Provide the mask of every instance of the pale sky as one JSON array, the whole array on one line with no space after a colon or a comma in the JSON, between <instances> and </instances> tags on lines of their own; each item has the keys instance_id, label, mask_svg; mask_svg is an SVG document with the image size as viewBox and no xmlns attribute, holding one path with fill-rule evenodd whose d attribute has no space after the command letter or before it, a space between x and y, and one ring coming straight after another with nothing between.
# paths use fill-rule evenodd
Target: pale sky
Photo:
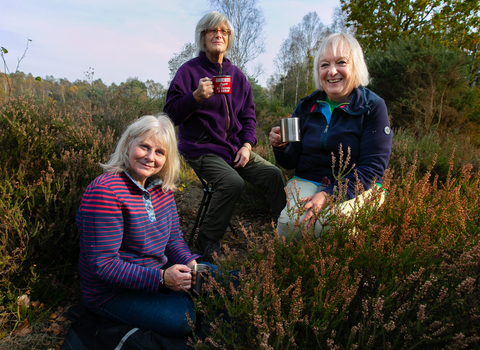
<instances>
[{"instance_id":1,"label":"pale sky","mask_svg":"<svg viewBox=\"0 0 480 350\"><path fill-rule=\"evenodd\" d=\"M207 0L134 0L0 0L0 45L9 51L5 58L10 72L14 72L25 50L27 38L31 39L25 58L21 62L18 70L45 78L48 74L57 79L65 78L72 82L78 79L82 80L86 79L85 73L91 66L94 70L94 79L101 79L106 84L125 82L130 77L135 77L144 82L150 79L166 86L169 77L168 60L188 42L194 42L194 30L199 19L211 9ZM259 0L259 6L264 10L266 39L266 53L258 57L256 62L262 62L266 73L258 79L263 87L267 79L274 71L273 61L279 50L282 41L288 37L289 29L293 26L299 24L307 13L316 11L324 25L330 25L333 9L340 4L338 0ZM1 61L0 72L4 73L4 65Z\"/></svg>"}]
</instances>

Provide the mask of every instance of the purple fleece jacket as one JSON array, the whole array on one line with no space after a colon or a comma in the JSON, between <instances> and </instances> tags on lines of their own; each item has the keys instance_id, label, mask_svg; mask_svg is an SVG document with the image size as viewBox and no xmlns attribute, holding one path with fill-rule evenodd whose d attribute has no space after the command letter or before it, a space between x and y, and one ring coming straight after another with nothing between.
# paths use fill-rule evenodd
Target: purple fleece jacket
<instances>
[{"instance_id":1,"label":"purple fleece jacket","mask_svg":"<svg viewBox=\"0 0 480 350\"><path fill-rule=\"evenodd\" d=\"M220 64L209 60L204 53L200 52L199 56L187 62L179 68L168 89L164 111L173 121L178 128L179 143L178 147L183 156L192 158L208 154L214 154L225 160L228 164L233 165L233 161L237 152L244 142L248 142L255 146L256 142L255 130L256 126L255 106L253 102L251 86L242 71L225 58L222 65L222 74L231 76L232 93L224 95L215 95L199 104L194 100L193 93L197 88L200 79L206 77L211 78L215 75L219 75Z\"/></svg>"}]
</instances>

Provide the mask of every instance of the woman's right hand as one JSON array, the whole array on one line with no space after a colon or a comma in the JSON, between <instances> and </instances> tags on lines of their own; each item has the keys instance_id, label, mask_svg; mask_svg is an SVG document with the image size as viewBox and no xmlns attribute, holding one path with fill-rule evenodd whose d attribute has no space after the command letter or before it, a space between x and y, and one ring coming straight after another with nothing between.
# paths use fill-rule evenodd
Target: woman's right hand
<instances>
[{"instance_id":1,"label":"woman's right hand","mask_svg":"<svg viewBox=\"0 0 480 350\"><path fill-rule=\"evenodd\" d=\"M269 134L269 141L270 145L276 148L283 149L285 149L287 145L287 143L281 141L280 128L281 127L277 126L272 128Z\"/></svg>"},{"instance_id":2,"label":"woman's right hand","mask_svg":"<svg viewBox=\"0 0 480 350\"><path fill-rule=\"evenodd\" d=\"M301 202L307 203L304 205L304 209L308 209L302 221L303 222L308 222L308 226L314 225L317 218L317 213L325 207L327 200L327 196L325 192L321 191L311 196L302 198Z\"/></svg>"},{"instance_id":3,"label":"woman's right hand","mask_svg":"<svg viewBox=\"0 0 480 350\"><path fill-rule=\"evenodd\" d=\"M195 98L196 102L200 104L204 100L209 98L213 96L214 94L214 90L213 83L211 79L207 77L199 79L199 83L197 88L193 93L193 97Z\"/></svg>"},{"instance_id":4,"label":"woman's right hand","mask_svg":"<svg viewBox=\"0 0 480 350\"><path fill-rule=\"evenodd\" d=\"M166 287L174 291L181 291L190 289L192 285L192 279L191 268L185 265L178 264L170 267L164 271L164 283Z\"/></svg>"}]
</instances>

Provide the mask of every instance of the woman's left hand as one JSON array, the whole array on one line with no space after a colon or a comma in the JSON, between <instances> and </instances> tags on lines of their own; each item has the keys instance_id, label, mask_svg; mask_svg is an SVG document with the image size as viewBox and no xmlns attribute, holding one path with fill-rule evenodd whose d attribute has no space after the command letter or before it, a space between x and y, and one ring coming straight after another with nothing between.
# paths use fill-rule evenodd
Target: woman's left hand
<instances>
[{"instance_id":1,"label":"woman's left hand","mask_svg":"<svg viewBox=\"0 0 480 350\"><path fill-rule=\"evenodd\" d=\"M245 146L242 146L238 151L234 160L234 168L243 168L248 162L250 158L250 149Z\"/></svg>"},{"instance_id":2,"label":"woman's left hand","mask_svg":"<svg viewBox=\"0 0 480 350\"><path fill-rule=\"evenodd\" d=\"M325 206L327 197L325 192L319 192L309 197L301 198L302 202L307 202L304 206L305 209L308 209L302 221L303 222L309 221L308 225L310 226L314 225L317 218L316 213L322 209Z\"/></svg>"}]
</instances>

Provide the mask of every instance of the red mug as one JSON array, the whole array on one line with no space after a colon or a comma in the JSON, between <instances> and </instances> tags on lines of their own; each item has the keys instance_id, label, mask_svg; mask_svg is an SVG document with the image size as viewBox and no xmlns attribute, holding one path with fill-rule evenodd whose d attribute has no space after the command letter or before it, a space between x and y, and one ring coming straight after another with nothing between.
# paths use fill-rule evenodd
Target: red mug
<instances>
[{"instance_id":1,"label":"red mug","mask_svg":"<svg viewBox=\"0 0 480 350\"><path fill-rule=\"evenodd\" d=\"M229 75L219 75L217 76L213 76L214 92L216 94L231 94L231 76Z\"/></svg>"}]
</instances>

